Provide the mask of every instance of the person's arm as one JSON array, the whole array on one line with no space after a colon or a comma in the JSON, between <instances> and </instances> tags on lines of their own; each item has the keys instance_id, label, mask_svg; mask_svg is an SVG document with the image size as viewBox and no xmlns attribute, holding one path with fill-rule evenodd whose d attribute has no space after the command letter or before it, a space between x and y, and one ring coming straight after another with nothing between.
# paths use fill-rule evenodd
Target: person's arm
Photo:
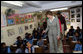
<instances>
[{"instance_id":1,"label":"person's arm","mask_svg":"<svg viewBox=\"0 0 83 54\"><path fill-rule=\"evenodd\" d=\"M25 53L29 53L29 51L26 47L25 52Z\"/></svg>"},{"instance_id":2,"label":"person's arm","mask_svg":"<svg viewBox=\"0 0 83 54\"><path fill-rule=\"evenodd\" d=\"M47 27L45 31L47 34L48 29L49 31L48 23L48 19L47 21Z\"/></svg>"},{"instance_id":3,"label":"person's arm","mask_svg":"<svg viewBox=\"0 0 83 54\"><path fill-rule=\"evenodd\" d=\"M15 53L20 53L20 49L17 49Z\"/></svg>"}]
</instances>

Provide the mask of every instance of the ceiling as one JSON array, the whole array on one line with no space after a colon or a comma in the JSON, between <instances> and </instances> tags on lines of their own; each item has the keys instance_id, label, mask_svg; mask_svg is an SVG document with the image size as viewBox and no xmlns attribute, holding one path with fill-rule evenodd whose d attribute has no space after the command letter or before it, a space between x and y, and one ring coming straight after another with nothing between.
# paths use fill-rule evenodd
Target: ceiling
<instances>
[{"instance_id":1,"label":"ceiling","mask_svg":"<svg viewBox=\"0 0 83 54\"><path fill-rule=\"evenodd\" d=\"M21 7L14 5L6 3L1 1L1 6L3 6L15 9L18 9L22 8L20 9L24 8L22 9L27 8L33 7L36 8L41 8L43 4L44 5L49 3L50 4L51 3L58 2L60 1L20 1L24 3L22 7ZM12 2L14 2L13 0Z\"/></svg>"},{"instance_id":2,"label":"ceiling","mask_svg":"<svg viewBox=\"0 0 83 54\"><path fill-rule=\"evenodd\" d=\"M53 8L57 9L55 8L61 8L68 7L68 8L79 5L82 5L82 1L19 1L24 3L22 7L10 4L6 3L1 1L1 6L10 8L14 9L19 10L19 13L26 13L30 12L41 11L41 10L44 11L42 10L55 9ZM14 2L13 0L12 2Z\"/></svg>"}]
</instances>

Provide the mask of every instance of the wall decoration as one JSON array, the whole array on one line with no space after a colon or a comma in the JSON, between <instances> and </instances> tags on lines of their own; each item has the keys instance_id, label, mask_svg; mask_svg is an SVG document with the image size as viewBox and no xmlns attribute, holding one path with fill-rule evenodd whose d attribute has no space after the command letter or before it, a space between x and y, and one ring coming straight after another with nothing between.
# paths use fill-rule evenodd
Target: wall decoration
<instances>
[{"instance_id":1,"label":"wall decoration","mask_svg":"<svg viewBox=\"0 0 83 54\"><path fill-rule=\"evenodd\" d=\"M28 16L25 16L25 23L29 22L28 21Z\"/></svg>"},{"instance_id":2,"label":"wall decoration","mask_svg":"<svg viewBox=\"0 0 83 54\"><path fill-rule=\"evenodd\" d=\"M7 26L6 17L2 12L1 15L1 27Z\"/></svg>"},{"instance_id":3,"label":"wall decoration","mask_svg":"<svg viewBox=\"0 0 83 54\"><path fill-rule=\"evenodd\" d=\"M12 15L15 14L15 10L11 9L7 9L5 12L6 16L7 17Z\"/></svg>"},{"instance_id":4,"label":"wall decoration","mask_svg":"<svg viewBox=\"0 0 83 54\"><path fill-rule=\"evenodd\" d=\"M76 11L77 13L80 12L80 8L77 8Z\"/></svg>"},{"instance_id":5,"label":"wall decoration","mask_svg":"<svg viewBox=\"0 0 83 54\"><path fill-rule=\"evenodd\" d=\"M14 29L10 29L6 31L8 32L8 36L12 36L15 35Z\"/></svg>"},{"instance_id":6,"label":"wall decoration","mask_svg":"<svg viewBox=\"0 0 83 54\"><path fill-rule=\"evenodd\" d=\"M19 33L20 34L24 33L23 32L23 28L22 27L18 27Z\"/></svg>"},{"instance_id":7,"label":"wall decoration","mask_svg":"<svg viewBox=\"0 0 83 54\"><path fill-rule=\"evenodd\" d=\"M24 23L24 18L20 18L20 23Z\"/></svg>"},{"instance_id":8,"label":"wall decoration","mask_svg":"<svg viewBox=\"0 0 83 54\"><path fill-rule=\"evenodd\" d=\"M30 29L32 29L32 25L30 25Z\"/></svg>"},{"instance_id":9,"label":"wall decoration","mask_svg":"<svg viewBox=\"0 0 83 54\"><path fill-rule=\"evenodd\" d=\"M80 19L75 20L78 22L80 22Z\"/></svg>"},{"instance_id":10,"label":"wall decoration","mask_svg":"<svg viewBox=\"0 0 83 54\"><path fill-rule=\"evenodd\" d=\"M19 17L15 17L15 24L20 24L20 20Z\"/></svg>"},{"instance_id":11,"label":"wall decoration","mask_svg":"<svg viewBox=\"0 0 83 54\"><path fill-rule=\"evenodd\" d=\"M28 26L25 26L25 30L28 30Z\"/></svg>"},{"instance_id":12,"label":"wall decoration","mask_svg":"<svg viewBox=\"0 0 83 54\"><path fill-rule=\"evenodd\" d=\"M3 39L3 31L1 29L1 39Z\"/></svg>"},{"instance_id":13,"label":"wall decoration","mask_svg":"<svg viewBox=\"0 0 83 54\"><path fill-rule=\"evenodd\" d=\"M80 14L76 14L78 15L75 17L80 18Z\"/></svg>"},{"instance_id":14,"label":"wall decoration","mask_svg":"<svg viewBox=\"0 0 83 54\"><path fill-rule=\"evenodd\" d=\"M14 19L8 19L8 25L12 25L15 24Z\"/></svg>"},{"instance_id":15,"label":"wall decoration","mask_svg":"<svg viewBox=\"0 0 83 54\"><path fill-rule=\"evenodd\" d=\"M75 13L74 8L72 11L71 9L71 13Z\"/></svg>"},{"instance_id":16,"label":"wall decoration","mask_svg":"<svg viewBox=\"0 0 83 54\"><path fill-rule=\"evenodd\" d=\"M75 15L73 14L72 13L71 18L75 18Z\"/></svg>"},{"instance_id":17,"label":"wall decoration","mask_svg":"<svg viewBox=\"0 0 83 54\"><path fill-rule=\"evenodd\" d=\"M75 19L71 19L71 22L75 22Z\"/></svg>"}]
</instances>

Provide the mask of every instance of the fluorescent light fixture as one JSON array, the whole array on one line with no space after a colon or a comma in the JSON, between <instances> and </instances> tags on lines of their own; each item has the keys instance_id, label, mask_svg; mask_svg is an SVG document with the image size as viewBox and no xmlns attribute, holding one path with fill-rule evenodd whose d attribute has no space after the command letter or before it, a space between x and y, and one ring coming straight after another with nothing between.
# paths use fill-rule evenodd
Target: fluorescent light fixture
<instances>
[{"instance_id":1,"label":"fluorescent light fixture","mask_svg":"<svg viewBox=\"0 0 83 54\"><path fill-rule=\"evenodd\" d=\"M1 1L3 2L11 4L18 6L21 6L22 8L23 3L19 1Z\"/></svg>"},{"instance_id":2,"label":"fluorescent light fixture","mask_svg":"<svg viewBox=\"0 0 83 54\"><path fill-rule=\"evenodd\" d=\"M62 8L58 9L54 9L49 11L56 11L63 10L67 10L69 8Z\"/></svg>"},{"instance_id":3,"label":"fluorescent light fixture","mask_svg":"<svg viewBox=\"0 0 83 54\"><path fill-rule=\"evenodd\" d=\"M41 12L43 11L38 11Z\"/></svg>"}]
</instances>

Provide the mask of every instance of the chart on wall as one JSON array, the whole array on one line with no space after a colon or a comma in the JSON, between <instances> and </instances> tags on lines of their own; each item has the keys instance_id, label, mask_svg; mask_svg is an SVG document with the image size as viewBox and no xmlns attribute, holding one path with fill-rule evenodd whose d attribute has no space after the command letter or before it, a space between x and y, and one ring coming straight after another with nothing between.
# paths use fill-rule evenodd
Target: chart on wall
<instances>
[{"instance_id":1,"label":"chart on wall","mask_svg":"<svg viewBox=\"0 0 83 54\"><path fill-rule=\"evenodd\" d=\"M1 39L3 39L3 31L1 29Z\"/></svg>"},{"instance_id":2,"label":"chart on wall","mask_svg":"<svg viewBox=\"0 0 83 54\"><path fill-rule=\"evenodd\" d=\"M14 29L8 29L7 32L8 32L8 36L12 36L16 34L15 33Z\"/></svg>"},{"instance_id":3,"label":"chart on wall","mask_svg":"<svg viewBox=\"0 0 83 54\"><path fill-rule=\"evenodd\" d=\"M18 27L19 33L20 34L24 33L23 32L23 28L22 27Z\"/></svg>"},{"instance_id":4,"label":"chart on wall","mask_svg":"<svg viewBox=\"0 0 83 54\"><path fill-rule=\"evenodd\" d=\"M30 26L30 29L32 29L32 23Z\"/></svg>"},{"instance_id":5,"label":"chart on wall","mask_svg":"<svg viewBox=\"0 0 83 54\"><path fill-rule=\"evenodd\" d=\"M25 30L28 30L28 26L25 26Z\"/></svg>"},{"instance_id":6,"label":"chart on wall","mask_svg":"<svg viewBox=\"0 0 83 54\"><path fill-rule=\"evenodd\" d=\"M6 20L6 16L2 13L1 14L1 27L7 26Z\"/></svg>"}]
</instances>

